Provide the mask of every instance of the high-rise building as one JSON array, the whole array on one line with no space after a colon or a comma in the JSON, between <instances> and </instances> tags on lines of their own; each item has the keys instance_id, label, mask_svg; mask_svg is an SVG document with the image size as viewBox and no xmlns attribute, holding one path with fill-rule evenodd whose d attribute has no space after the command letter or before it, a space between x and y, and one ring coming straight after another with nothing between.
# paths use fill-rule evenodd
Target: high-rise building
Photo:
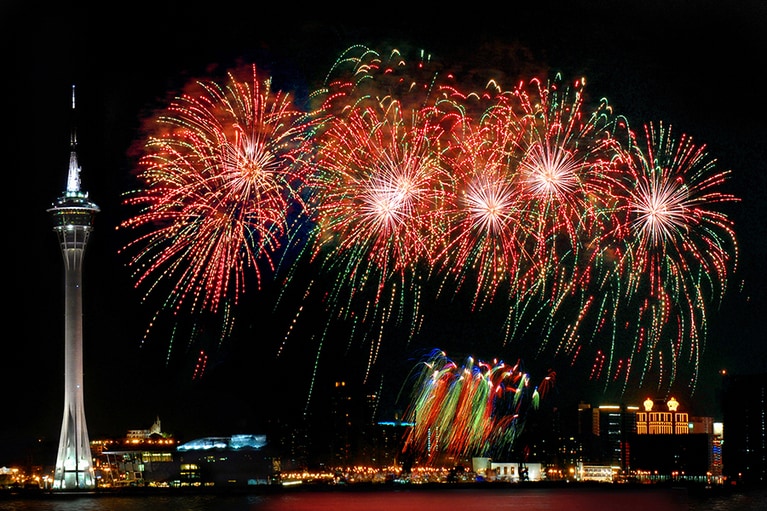
<instances>
[{"instance_id":1,"label":"high-rise building","mask_svg":"<svg viewBox=\"0 0 767 511\"><path fill-rule=\"evenodd\" d=\"M75 131L73 126L71 137L71 148L66 190L48 210L53 218L55 231L58 237L65 268L65 313L64 410L53 484L53 490L90 490L95 488L95 477L84 408L82 329L82 271L84 252L93 227L95 214L99 211L98 206L88 198L88 194L80 189L80 167L78 163ZM73 85L72 90L72 114L75 110L75 89Z\"/></svg>"},{"instance_id":2,"label":"high-rise building","mask_svg":"<svg viewBox=\"0 0 767 511\"><path fill-rule=\"evenodd\" d=\"M728 478L749 484L764 485L767 481L767 373L742 375L725 375L722 403L724 438L722 445L722 458L723 472Z\"/></svg>"},{"instance_id":3,"label":"high-rise building","mask_svg":"<svg viewBox=\"0 0 767 511\"><path fill-rule=\"evenodd\" d=\"M331 399L331 409L333 430L332 443L332 456L331 463L338 466L349 466L353 465L353 460L355 444L355 427L357 427L353 407L355 403L351 391L351 387L344 381L336 381Z\"/></svg>"},{"instance_id":4,"label":"high-rise building","mask_svg":"<svg viewBox=\"0 0 767 511\"><path fill-rule=\"evenodd\" d=\"M585 403L580 403L578 407L578 436L582 443L584 461L606 465L619 469L630 470L630 436L636 432L636 412L639 407L622 405L601 405L594 407Z\"/></svg>"}]
</instances>

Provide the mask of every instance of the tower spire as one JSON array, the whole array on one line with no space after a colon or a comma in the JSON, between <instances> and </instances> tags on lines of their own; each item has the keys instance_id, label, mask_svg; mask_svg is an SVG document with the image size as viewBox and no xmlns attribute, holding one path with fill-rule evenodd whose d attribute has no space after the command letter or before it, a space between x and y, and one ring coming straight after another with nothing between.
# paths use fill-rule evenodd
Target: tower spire
<instances>
[{"instance_id":1,"label":"tower spire","mask_svg":"<svg viewBox=\"0 0 767 511\"><path fill-rule=\"evenodd\" d=\"M74 121L76 106L76 99L75 86L73 83L72 88L72 99L71 103L73 120L71 130L70 153L70 160L66 191L67 195L72 194L76 194L80 192L80 175L81 169L79 165L76 151L77 147L76 127Z\"/></svg>"}]
</instances>

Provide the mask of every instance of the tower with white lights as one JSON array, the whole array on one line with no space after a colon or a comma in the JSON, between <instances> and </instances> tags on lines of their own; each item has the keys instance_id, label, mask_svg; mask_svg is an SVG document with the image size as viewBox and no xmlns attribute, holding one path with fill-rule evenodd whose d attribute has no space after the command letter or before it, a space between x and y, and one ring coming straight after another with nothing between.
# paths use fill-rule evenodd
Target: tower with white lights
<instances>
[{"instance_id":1,"label":"tower with white lights","mask_svg":"<svg viewBox=\"0 0 767 511\"><path fill-rule=\"evenodd\" d=\"M82 272L84 252L93 227L95 214L100 211L98 206L88 198L88 193L80 190L80 170L76 150L76 135L73 127L71 138L71 151L66 190L48 210L53 218L55 231L59 240L65 268L65 315L64 410L53 484L53 490L91 490L95 488L95 479L89 439L84 409L83 371ZM75 89L73 85L72 90L72 113L75 109Z\"/></svg>"}]
</instances>

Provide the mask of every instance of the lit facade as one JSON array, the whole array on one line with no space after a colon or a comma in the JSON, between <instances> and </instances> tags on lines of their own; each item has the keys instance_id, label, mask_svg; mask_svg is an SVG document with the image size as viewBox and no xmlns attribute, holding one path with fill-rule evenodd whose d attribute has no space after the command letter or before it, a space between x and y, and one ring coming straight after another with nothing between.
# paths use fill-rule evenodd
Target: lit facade
<instances>
[{"instance_id":1,"label":"lit facade","mask_svg":"<svg viewBox=\"0 0 767 511\"><path fill-rule=\"evenodd\" d=\"M155 421L149 429L137 429L129 430L127 434L127 439L137 439L141 440L150 438L154 435L158 435L162 436L161 422L158 416Z\"/></svg>"},{"instance_id":2,"label":"lit facade","mask_svg":"<svg viewBox=\"0 0 767 511\"><path fill-rule=\"evenodd\" d=\"M713 425L712 452L712 476L720 479L723 475L723 459L722 455L723 437L723 422L715 422Z\"/></svg>"},{"instance_id":3,"label":"lit facade","mask_svg":"<svg viewBox=\"0 0 767 511\"><path fill-rule=\"evenodd\" d=\"M542 463L512 462L493 462L489 462L490 470L486 472L487 479L508 482L514 482L539 481L543 480L544 470Z\"/></svg>"},{"instance_id":4,"label":"lit facade","mask_svg":"<svg viewBox=\"0 0 767 511\"><path fill-rule=\"evenodd\" d=\"M99 487L242 487L272 483L278 480L281 468L279 459L267 445L267 435L243 434L198 438L180 445L171 435L158 431L142 436L136 435L137 430L131 430L125 438L118 440L101 440L93 442L97 479ZM159 427L159 418L150 429L155 430Z\"/></svg>"},{"instance_id":5,"label":"lit facade","mask_svg":"<svg viewBox=\"0 0 767 511\"><path fill-rule=\"evenodd\" d=\"M684 412L678 410L679 403L673 396L665 403L666 409L659 409L655 401L649 398L644 401L644 411L637 412L636 417L636 433L640 435L645 434L688 434L690 423L688 413Z\"/></svg>"}]
</instances>

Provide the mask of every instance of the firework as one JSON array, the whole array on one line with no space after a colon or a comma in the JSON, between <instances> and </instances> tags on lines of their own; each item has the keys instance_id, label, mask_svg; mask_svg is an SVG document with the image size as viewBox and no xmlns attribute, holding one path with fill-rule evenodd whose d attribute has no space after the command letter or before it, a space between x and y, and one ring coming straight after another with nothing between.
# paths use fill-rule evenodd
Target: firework
<instances>
[{"instance_id":1,"label":"firework","mask_svg":"<svg viewBox=\"0 0 767 511\"><path fill-rule=\"evenodd\" d=\"M661 124L646 126L644 145L637 145L615 189L621 205L617 214L622 225L620 239L624 247L619 269L625 278L624 296L637 305L637 317L631 324L635 330L630 337L637 340L635 356L643 357L644 372L654 365L663 376L660 354L663 339L671 339L666 349L670 363L668 379L673 383L683 358L694 365L692 388L697 377L697 366L706 329L708 304L720 302L724 296L730 269L737 266L737 244L732 221L713 207L740 200L718 189L729 176L730 171L715 171L716 161L707 155L705 145L697 145L685 133L675 139L671 128Z\"/></svg>"},{"instance_id":2,"label":"firework","mask_svg":"<svg viewBox=\"0 0 767 511\"><path fill-rule=\"evenodd\" d=\"M365 47L355 46L343 53L331 70L325 88L315 93L314 100L320 106L312 112L317 128L313 133L310 160L313 172L307 201L311 226L305 252L310 261L319 265L321 273L333 280L324 302L329 322L340 319L352 322L364 336L370 335L369 365L375 363L386 323L406 324L411 336L417 332L420 322L421 280L430 270L442 228L446 184L451 178L443 157L445 133L448 116L434 107L432 75L424 66L408 64L395 49L386 57Z\"/></svg>"},{"instance_id":3,"label":"firework","mask_svg":"<svg viewBox=\"0 0 767 511\"><path fill-rule=\"evenodd\" d=\"M405 275L420 263L431 264L441 229L447 183L452 179L444 158L446 114L435 109L431 81L417 81L408 74L410 68L395 49L385 63L376 52L364 49L348 73L347 82L337 78L323 94L327 98L318 117L320 126L315 135L313 212L316 225L315 255L322 252L331 254L325 259L331 267L344 268L354 285L368 278L368 267L380 273L382 278L375 279L378 296L382 286L391 275ZM423 73L423 66L415 66L415 70Z\"/></svg>"},{"instance_id":4,"label":"firework","mask_svg":"<svg viewBox=\"0 0 767 511\"><path fill-rule=\"evenodd\" d=\"M454 276L458 289L475 283L473 306L481 308L495 299L503 287L509 302L506 330L507 339L522 335L537 323L542 332L552 332L557 324L568 324L557 350L564 344L573 344L573 336L593 300L592 295L602 279L611 273L611 265L604 265L604 240L615 230L613 216L615 205L610 179L625 159L624 145L629 136L625 120L614 113L604 99L591 111L584 104L585 80L578 80L569 86L558 77L546 84L536 79L508 91L494 87L481 96L487 105L482 114L465 122L462 130L451 132L461 138L454 143L457 156L452 161L453 187L449 204L449 243L440 262L445 274ZM537 339L542 350L549 342L545 333Z\"/></svg>"},{"instance_id":5,"label":"firework","mask_svg":"<svg viewBox=\"0 0 767 511\"><path fill-rule=\"evenodd\" d=\"M150 292L165 280L172 284L166 307L177 309L188 301L192 310L208 309L215 312L224 298L235 301L245 288L249 271L253 272L260 287L262 268L274 269L273 254L280 247L290 213L301 206L300 188L305 177L298 156L307 128L307 116L295 107L289 94L271 90L271 79L260 77L253 65L247 78L240 78L236 72L229 72L226 86L211 80L194 82L184 94L178 97L153 121L140 163L139 180L143 187L127 195L126 205L139 208L139 212L121 224L121 228L146 230L126 247L138 252L130 262L138 286L146 285Z\"/></svg>"},{"instance_id":6,"label":"firework","mask_svg":"<svg viewBox=\"0 0 767 511\"><path fill-rule=\"evenodd\" d=\"M569 296L576 295L590 285L591 269L599 255L600 242L611 228L610 206L612 202L605 179L614 173L616 163L622 159L622 146L614 134L622 119L614 115L606 101L601 101L592 112L584 106L585 81L581 79L568 86L558 78L545 85L534 79L529 88L521 85L512 92L521 110L520 116L523 127L516 150L519 154L516 175L518 190L526 204L522 211L522 222L530 233L525 244L531 263L520 276L512 299L535 295L550 307L551 313L559 315L558 305Z\"/></svg>"},{"instance_id":7,"label":"firework","mask_svg":"<svg viewBox=\"0 0 767 511\"><path fill-rule=\"evenodd\" d=\"M318 170L316 196L321 197L315 208L317 224L317 251L328 251L327 263L329 267L341 269L347 281L355 286L373 280L377 299L385 283L394 275L402 276L412 272L419 263L429 263L433 252L432 244L440 225L439 216L444 209L442 191L447 175L435 146L440 131L426 121L423 125L412 125L402 116L398 107L393 105L386 113L371 110L357 111L327 127L320 137L317 161ZM380 276L371 279L373 271Z\"/></svg>"},{"instance_id":8,"label":"firework","mask_svg":"<svg viewBox=\"0 0 767 511\"><path fill-rule=\"evenodd\" d=\"M530 266L529 258L525 251L525 243L532 234L522 219L527 204L520 194L515 177L515 149L522 134L522 128L514 111L499 104L490 108L479 125L467 116L458 129L452 131L454 150L450 162L452 174L446 207L446 242L436 257L437 268L447 277L454 277L457 290L470 286L474 287L474 307L478 308L494 298L499 287L503 285L513 286L515 278L523 267Z\"/></svg>"}]
</instances>

